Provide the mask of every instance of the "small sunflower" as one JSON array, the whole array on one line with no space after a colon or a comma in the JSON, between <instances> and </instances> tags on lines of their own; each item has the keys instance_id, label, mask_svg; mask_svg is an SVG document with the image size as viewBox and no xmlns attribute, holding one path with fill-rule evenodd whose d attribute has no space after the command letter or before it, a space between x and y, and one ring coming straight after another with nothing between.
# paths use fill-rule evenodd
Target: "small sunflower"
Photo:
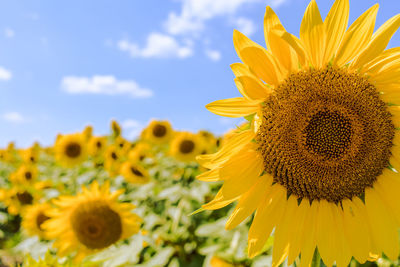
<instances>
[{"instance_id":1,"label":"small sunflower","mask_svg":"<svg viewBox=\"0 0 400 267\"><path fill-rule=\"evenodd\" d=\"M90 254L95 253L135 234L139 231L141 219L130 211L136 207L129 203L118 203L117 198L122 194L123 190L120 190L110 193L109 184L107 183L100 188L95 180L89 189L82 187L82 193L75 196L61 196L52 202L58 207L50 213L50 219L43 223L43 227L47 232L49 238L55 239L53 246L58 249L58 255L62 257L76 252L74 258L78 263L85 257Z\"/></svg>"},{"instance_id":2,"label":"small sunflower","mask_svg":"<svg viewBox=\"0 0 400 267\"><path fill-rule=\"evenodd\" d=\"M36 147L31 147L31 148L24 150L23 150L20 152L22 160L26 163L31 164L36 164L38 160L39 154L39 149L34 148Z\"/></svg>"},{"instance_id":3,"label":"small sunflower","mask_svg":"<svg viewBox=\"0 0 400 267\"><path fill-rule=\"evenodd\" d=\"M324 22L321 17L316 2L312 0L305 13L300 28L300 39L287 32L271 8L267 7L264 19L264 30L267 50L249 39L238 31L234 31L234 46L243 63L232 64L236 84L243 97L222 100L206 105L209 110L219 115L231 117L244 117L251 122L247 129L237 130L224 144L221 150L214 154L199 156L199 163L211 170L199 176L200 180L225 182L213 201L203 206L204 209L218 209L238 200L238 204L226 224L226 229L232 229L255 212L248 236L248 252L251 258L259 254L274 228L274 238L272 266L279 266L287 257L289 266L301 254L301 266L308 266L317 247L326 266L347 266L352 256L362 264L371 255L385 255L394 260L399 254L398 229L400 225L400 175L391 166L400 172L400 106L400 51L398 47L385 50L390 39L400 25L400 14L391 18L373 33L378 5L371 7L347 29L349 14L349 0L336 0Z\"/></svg>"},{"instance_id":4,"label":"small sunflower","mask_svg":"<svg viewBox=\"0 0 400 267\"><path fill-rule=\"evenodd\" d=\"M119 125L117 121L113 120L112 119L111 126L112 136L115 138L121 135L122 130L120 125Z\"/></svg>"},{"instance_id":5,"label":"small sunflower","mask_svg":"<svg viewBox=\"0 0 400 267\"><path fill-rule=\"evenodd\" d=\"M91 125L87 125L89 126L86 126L82 132L82 134L84 137L86 141L91 139L91 138L93 134L93 127Z\"/></svg>"},{"instance_id":6,"label":"small sunflower","mask_svg":"<svg viewBox=\"0 0 400 267\"><path fill-rule=\"evenodd\" d=\"M104 153L104 165L105 169L109 172L110 176L116 176L119 172L120 167L122 162L122 156L120 150L114 145L110 145L112 146L108 146Z\"/></svg>"},{"instance_id":7,"label":"small sunflower","mask_svg":"<svg viewBox=\"0 0 400 267\"><path fill-rule=\"evenodd\" d=\"M58 138L55 145L55 157L58 162L62 165L67 167L71 167L81 163L87 158L87 151L85 137L81 134L71 134L67 135L63 135Z\"/></svg>"},{"instance_id":8,"label":"small sunflower","mask_svg":"<svg viewBox=\"0 0 400 267\"><path fill-rule=\"evenodd\" d=\"M44 222L48 220L50 218L48 214L48 213L51 209L51 208L50 204L46 203L41 203L43 204L37 204L27 207L23 215L22 226L27 232L28 234L33 236L36 235L43 239L47 239L46 234L42 226Z\"/></svg>"},{"instance_id":9,"label":"small sunflower","mask_svg":"<svg viewBox=\"0 0 400 267\"><path fill-rule=\"evenodd\" d=\"M137 162L142 161L146 158L151 157L152 153L151 151L151 147L149 144L140 142L142 143L137 143L134 148L129 151L128 155L128 159L132 162Z\"/></svg>"},{"instance_id":10,"label":"small sunflower","mask_svg":"<svg viewBox=\"0 0 400 267\"><path fill-rule=\"evenodd\" d=\"M105 137L96 136L91 138L90 139L88 143L88 154L93 157L96 158L102 155L104 152L106 148L106 145L107 141Z\"/></svg>"},{"instance_id":11,"label":"small sunflower","mask_svg":"<svg viewBox=\"0 0 400 267\"><path fill-rule=\"evenodd\" d=\"M31 183L32 183L36 180L38 175L38 171L36 167L34 165L28 164L22 164L18 169L11 177L13 177L9 179L14 183L24 184Z\"/></svg>"},{"instance_id":12,"label":"small sunflower","mask_svg":"<svg viewBox=\"0 0 400 267\"><path fill-rule=\"evenodd\" d=\"M121 136L120 136L116 138L114 142L115 146L120 150L123 155L126 155L131 148L132 144L127 140Z\"/></svg>"},{"instance_id":13,"label":"small sunflower","mask_svg":"<svg viewBox=\"0 0 400 267\"><path fill-rule=\"evenodd\" d=\"M152 120L149 125L148 125L144 131L144 138L152 143L159 144L167 143L172 137L173 135L173 130L170 123L167 121L160 121Z\"/></svg>"},{"instance_id":14,"label":"small sunflower","mask_svg":"<svg viewBox=\"0 0 400 267\"><path fill-rule=\"evenodd\" d=\"M15 215L21 214L26 208L35 203L36 199L34 192L34 190L24 186L14 186L14 187L4 192L3 201L5 205L6 206L7 206L8 213Z\"/></svg>"},{"instance_id":15,"label":"small sunflower","mask_svg":"<svg viewBox=\"0 0 400 267\"><path fill-rule=\"evenodd\" d=\"M176 134L170 145L170 154L179 160L187 162L194 161L196 156L200 154L204 146L200 137L199 136L189 132L181 132Z\"/></svg>"},{"instance_id":16,"label":"small sunflower","mask_svg":"<svg viewBox=\"0 0 400 267\"><path fill-rule=\"evenodd\" d=\"M129 161L123 163L121 167L120 174L129 182L135 184L144 184L149 182L150 181L150 177L147 171L147 170L135 163L133 163Z\"/></svg>"}]
</instances>

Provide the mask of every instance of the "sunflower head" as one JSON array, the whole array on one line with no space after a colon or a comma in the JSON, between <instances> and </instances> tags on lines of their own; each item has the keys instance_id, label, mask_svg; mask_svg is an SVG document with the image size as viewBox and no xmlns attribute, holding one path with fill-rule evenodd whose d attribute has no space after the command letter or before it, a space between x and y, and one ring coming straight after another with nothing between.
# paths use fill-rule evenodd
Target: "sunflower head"
<instances>
[{"instance_id":1,"label":"sunflower head","mask_svg":"<svg viewBox=\"0 0 400 267\"><path fill-rule=\"evenodd\" d=\"M13 183L24 184L28 184L32 183L36 180L38 175L38 171L36 167L34 165L28 164L22 164L18 169L11 177L10 179Z\"/></svg>"},{"instance_id":2,"label":"sunflower head","mask_svg":"<svg viewBox=\"0 0 400 267\"><path fill-rule=\"evenodd\" d=\"M33 147L20 151L20 153L21 157L24 162L28 164L36 164L38 160L39 156L39 154L40 150L32 146Z\"/></svg>"},{"instance_id":3,"label":"sunflower head","mask_svg":"<svg viewBox=\"0 0 400 267\"><path fill-rule=\"evenodd\" d=\"M383 253L396 260L400 249L397 232L400 221L400 200L397 193L400 188L400 177L390 167L400 170L400 140L398 131L400 124L400 48L385 49L390 39L400 25L400 15L394 16L373 33L378 5L371 7L348 28L349 0L336 0L326 18L322 20L316 2L312 0L305 13L300 28L300 39L287 32L272 9L267 7L264 19L264 30L267 49L255 43L239 32L234 30L234 46L242 62L231 65L239 92L244 96L210 103L207 108L216 114L229 117L244 117L249 123L225 137L221 150L214 154L198 156L199 163L210 170L197 178L206 181L225 181L214 200L202 207L206 209L217 209L239 200L236 208L228 220L226 228L230 230L256 211L249 233L248 252L251 257L260 253L269 235L274 231L273 266L279 266L288 256L288 266L301 253L301 266L308 266L317 247L326 265L346 266L353 255L359 262L365 262L371 254L379 255Z\"/></svg>"},{"instance_id":4,"label":"sunflower head","mask_svg":"<svg viewBox=\"0 0 400 267\"><path fill-rule=\"evenodd\" d=\"M63 135L58 138L55 144L55 157L58 162L62 165L67 167L71 167L81 163L87 158L87 153L86 142L85 137L81 134L70 134L68 135Z\"/></svg>"},{"instance_id":5,"label":"sunflower head","mask_svg":"<svg viewBox=\"0 0 400 267\"><path fill-rule=\"evenodd\" d=\"M181 132L176 134L170 145L170 154L177 159L182 161L189 162L194 161L196 156L200 154L204 148L203 142L199 136L195 134L188 132Z\"/></svg>"},{"instance_id":6,"label":"sunflower head","mask_svg":"<svg viewBox=\"0 0 400 267\"><path fill-rule=\"evenodd\" d=\"M160 121L152 120L148 126L146 128L143 133L145 139L152 143L157 144L162 144L166 143L170 140L173 135L173 130L170 123L167 121Z\"/></svg>"},{"instance_id":7,"label":"sunflower head","mask_svg":"<svg viewBox=\"0 0 400 267\"><path fill-rule=\"evenodd\" d=\"M63 256L75 253L75 260L79 262L86 256L90 254L95 253L131 236L139 231L141 219L135 214L130 211L136 207L132 204L126 203L118 203L117 198L123 191L110 192L108 183L101 187L95 181L90 188L82 188L82 193L75 196L62 196L54 200L54 203L57 208L51 212L50 219L43 223L43 226L50 238L55 239L54 247L58 248L58 255Z\"/></svg>"},{"instance_id":8,"label":"sunflower head","mask_svg":"<svg viewBox=\"0 0 400 267\"><path fill-rule=\"evenodd\" d=\"M83 137L84 135L85 140L90 140L91 136L92 138L93 132L93 126L89 125L87 126L86 126L82 132Z\"/></svg>"},{"instance_id":9,"label":"sunflower head","mask_svg":"<svg viewBox=\"0 0 400 267\"><path fill-rule=\"evenodd\" d=\"M120 136L116 138L114 142L115 146L119 149L122 154L125 155L127 154L132 145L130 142L121 136Z\"/></svg>"},{"instance_id":10,"label":"sunflower head","mask_svg":"<svg viewBox=\"0 0 400 267\"><path fill-rule=\"evenodd\" d=\"M3 201L5 205L6 206L7 206L8 213L15 215L21 214L26 208L35 203L38 197L36 193L36 191L29 187L17 185L10 189L5 191L4 199Z\"/></svg>"},{"instance_id":11,"label":"sunflower head","mask_svg":"<svg viewBox=\"0 0 400 267\"><path fill-rule=\"evenodd\" d=\"M129 162L131 161L126 161L121 165L120 174L129 182L135 184L144 184L149 182L150 181L150 177L146 169L139 165L135 163Z\"/></svg>"},{"instance_id":12,"label":"sunflower head","mask_svg":"<svg viewBox=\"0 0 400 267\"><path fill-rule=\"evenodd\" d=\"M152 156L151 146L147 143L141 142L139 143L137 143L134 148L129 151L128 155L128 159L132 162L136 162L143 161L144 159Z\"/></svg>"},{"instance_id":13,"label":"sunflower head","mask_svg":"<svg viewBox=\"0 0 400 267\"><path fill-rule=\"evenodd\" d=\"M118 147L114 145L110 145L112 146L108 146L104 153L104 166L111 176L114 176L118 174L123 159L122 158L123 155Z\"/></svg>"},{"instance_id":14,"label":"sunflower head","mask_svg":"<svg viewBox=\"0 0 400 267\"><path fill-rule=\"evenodd\" d=\"M111 122L111 126L112 136L115 138L121 135L122 130L120 125L119 124L116 120L112 120Z\"/></svg>"},{"instance_id":15,"label":"sunflower head","mask_svg":"<svg viewBox=\"0 0 400 267\"><path fill-rule=\"evenodd\" d=\"M23 214L22 227L26 230L28 234L33 236L36 235L43 239L47 239L46 234L44 230L42 224L50 218L48 214L48 213L51 209L52 208L50 204L46 203L41 203L43 204L35 204L30 206L25 210Z\"/></svg>"},{"instance_id":16,"label":"sunflower head","mask_svg":"<svg viewBox=\"0 0 400 267\"><path fill-rule=\"evenodd\" d=\"M91 137L88 143L88 151L89 155L96 158L103 154L106 148L106 145L107 141L105 137L95 136L93 137Z\"/></svg>"}]
</instances>

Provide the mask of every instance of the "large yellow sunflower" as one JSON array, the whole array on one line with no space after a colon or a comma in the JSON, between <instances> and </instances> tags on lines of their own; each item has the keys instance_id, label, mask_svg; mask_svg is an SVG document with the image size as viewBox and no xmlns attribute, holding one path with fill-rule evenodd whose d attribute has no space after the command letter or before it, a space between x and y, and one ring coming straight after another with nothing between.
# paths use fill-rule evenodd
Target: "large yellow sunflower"
<instances>
[{"instance_id":1,"label":"large yellow sunflower","mask_svg":"<svg viewBox=\"0 0 400 267\"><path fill-rule=\"evenodd\" d=\"M206 106L209 110L219 115L231 117L244 117L250 121L248 130L239 130L226 141L221 150L214 154L198 156L199 163L211 170L199 176L200 181L225 181L214 200L204 205L204 209L217 209L239 200L226 225L226 229L232 229L255 211L248 237L248 253L251 258L260 253L269 236L274 228L273 266L277 266L288 257L288 266L301 254L301 266L308 266L317 248L326 266L347 266L352 256L361 263L366 261L369 256L385 254L392 259L397 259L399 252L398 228L400 223L400 177L391 167L400 171L400 138L398 130L400 126L400 47L384 50L400 24L400 15L395 16L386 22L373 34L378 5L371 7L348 28L349 0L336 0L324 21L321 17L315 0L308 5L300 29L300 39L287 32L271 8L267 7L264 22L264 30L267 49L255 43L239 32L234 31L234 46L243 63L232 64L236 85L243 96L214 102Z\"/></svg>"},{"instance_id":2,"label":"large yellow sunflower","mask_svg":"<svg viewBox=\"0 0 400 267\"><path fill-rule=\"evenodd\" d=\"M62 196L52 201L58 208L49 212L51 218L42 224L49 238L55 239L53 246L58 249L58 255L62 257L76 252L74 258L78 263L85 257L90 254L95 253L131 236L139 231L141 218L130 211L136 207L132 204L128 203L118 203L117 198L122 194L123 190L119 190L111 193L108 183L100 187L95 180L89 189L82 187L82 193L75 196Z\"/></svg>"},{"instance_id":3,"label":"large yellow sunflower","mask_svg":"<svg viewBox=\"0 0 400 267\"><path fill-rule=\"evenodd\" d=\"M85 137L81 134L78 133L76 134L63 135L58 138L55 144L55 157L58 162L62 165L67 167L71 167L81 163L87 158L87 154L86 141Z\"/></svg>"}]
</instances>

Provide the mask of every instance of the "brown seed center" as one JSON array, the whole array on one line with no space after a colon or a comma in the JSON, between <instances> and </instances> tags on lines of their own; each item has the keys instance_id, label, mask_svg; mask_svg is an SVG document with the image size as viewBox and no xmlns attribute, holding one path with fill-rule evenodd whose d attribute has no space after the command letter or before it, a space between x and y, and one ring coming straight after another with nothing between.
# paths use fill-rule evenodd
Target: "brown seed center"
<instances>
[{"instance_id":1,"label":"brown seed center","mask_svg":"<svg viewBox=\"0 0 400 267\"><path fill-rule=\"evenodd\" d=\"M390 151L394 134L394 126L386 105L380 98L377 89L365 78L355 73L329 67L322 70L309 70L290 75L264 102L262 123L258 130L256 139L260 152L264 159L264 165L265 171L274 177L274 181L286 187L288 194L296 195L300 199L307 198L311 201L323 199L337 203L344 199L363 195L367 187L371 187L383 170L389 165Z\"/></svg>"},{"instance_id":2,"label":"brown seed center","mask_svg":"<svg viewBox=\"0 0 400 267\"><path fill-rule=\"evenodd\" d=\"M158 124L154 126L152 131L154 136L160 138L165 136L167 132L167 128L164 125Z\"/></svg>"},{"instance_id":3,"label":"brown seed center","mask_svg":"<svg viewBox=\"0 0 400 267\"><path fill-rule=\"evenodd\" d=\"M122 223L119 214L112 210L107 204L96 201L85 203L75 209L72 214L70 220L75 234L79 241L87 247L91 249L100 249L105 248L118 241L122 234Z\"/></svg>"},{"instance_id":4,"label":"brown seed center","mask_svg":"<svg viewBox=\"0 0 400 267\"><path fill-rule=\"evenodd\" d=\"M180 143L179 148L180 152L184 154L188 154L192 152L193 151L195 147L195 143L191 140L184 140Z\"/></svg>"},{"instance_id":5,"label":"brown seed center","mask_svg":"<svg viewBox=\"0 0 400 267\"><path fill-rule=\"evenodd\" d=\"M68 157L73 158L79 157L81 153L81 146L80 144L75 142L72 142L68 144L65 149L65 153Z\"/></svg>"}]
</instances>

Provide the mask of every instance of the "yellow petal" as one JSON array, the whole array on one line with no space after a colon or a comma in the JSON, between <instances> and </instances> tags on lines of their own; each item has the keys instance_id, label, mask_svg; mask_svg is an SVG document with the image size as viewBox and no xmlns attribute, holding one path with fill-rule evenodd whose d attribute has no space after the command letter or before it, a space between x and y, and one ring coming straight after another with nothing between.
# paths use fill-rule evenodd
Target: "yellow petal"
<instances>
[{"instance_id":1,"label":"yellow petal","mask_svg":"<svg viewBox=\"0 0 400 267\"><path fill-rule=\"evenodd\" d=\"M400 189L400 175L388 169L385 169L382 174L374 184L374 187L385 204L390 210L390 214L394 215L397 221L397 225L400 225L400 193L399 195Z\"/></svg>"},{"instance_id":2,"label":"yellow petal","mask_svg":"<svg viewBox=\"0 0 400 267\"><path fill-rule=\"evenodd\" d=\"M315 0L312 0L305 11L303 19L301 23L300 32L300 38L306 49L308 57L312 65L317 68L322 68L325 64L324 59L325 43L326 35L324 25Z\"/></svg>"},{"instance_id":3,"label":"yellow petal","mask_svg":"<svg viewBox=\"0 0 400 267\"><path fill-rule=\"evenodd\" d=\"M364 205L358 197L354 197L352 201L347 199L342 201L343 211L344 233L347 240L349 244L352 254L358 262L363 263L367 260L369 252L371 249L371 242L369 232L365 222L366 222L367 218L365 207Z\"/></svg>"},{"instance_id":4,"label":"yellow petal","mask_svg":"<svg viewBox=\"0 0 400 267\"><path fill-rule=\"evenodd\" d=\"M371 61L366 64L362 67L362 71L370 76L377 75L382 71L386 69L392 65L393 63L398 64L398 60L400 59L400 47L396 47L384 51L378 56Z\"/></svg>"},{"instance_id":5,"label":"yellow petal","mask_svg":"<svg viewBox=\"0 0 400 267\"><path fill-rule=\"evenodd\" d=\"M232 117L242 117L256 113L260 108L260 101L253 101L246 99L242 97L233 98L215 101L205 106L210 111L216 114L221 116Z\"/></svg>"},{"instance_id":6,"label":"yellow petal","mask_svg":"<svg viewBox=\"0 0 400 267\"><path fill-rule=\"evenodd\" d=\"M293 221L294 216L296 212L299 207L297 201L297 197L290 196L287 202L286 208L281 220L277 225L275 230L274 239L273 251L272 258L272 267L279 266L285 259L288 255L291 244L289 242L290 235L295 224ZM296 223L298 223L297 218L296 219Z\"/></svg>"},{"instance_id":7,"label":"yellow petal","mask_svg":"<svg viewBox=\"0 0 400 267\"><path fill-rule=\"evenodd\" d=\"M240 150L247 144L255 137L255 133L251 130L246 130L234 134L222 147L219 151L213 154L203 155L198 156L196 159L203 167L211 169L215 168L219 166L228 160L235 154Z\"/></svg>"},{"instance_id":8,"label":"yellow petal","mask_svg":"<svg viewBox=\"0 0 400 267\"><path fill-rule=\"evenodd\" d=\"M310 205L308 200L304 199L303 199L296 211L296 215L293 217L296 218L296 223L293 224L291 234L289 235L290 239L290 244L288 258L288 266L292 265L292 264L299 254L302 242L302 236L306 231L305 227L307 223L306 219L310 211Z\"/></svg>"},{"instance_id":9,"label":"yellow petal","mask_svg":"<svg viewBox=\"0 0 400 267\"><path fill-rule=\"evenodd\" d=\"M210 170L203 173L197 176L196 179L201 180L199 181L212 182L221 180L219 174L219 172L220 168L216 168L211 170Z\"/></svg>"},{"instance_id":10,"label":"yellow petal","mask_svg":"<svg viewBox=\"0 0 400 267\"><path fill-rule=\"evenodd\" d=\"M324 62L329 62L333 57L338 49L347 28L349 16L349 0L336 0L333 5L324 23L327 38L326 43L326 48L325 53Z\"/></svg>"},{"instance_id":11,"label":"yellow petal","mask_svg":"<svg viewBox=\"0 0 400 267\"><path fill-rule=\"evenodd\" d=\"M269 40L269 33L274 29L282 30L285 31L285 29L282 25L278 17L275 13L270 6L267 6L264 18L264 33L266 44L268 50L271 50L271 48Z\"/></svg>"},{"instance_id":12,"label":"yellow petal","mask_svg":"<svg viewBox=\"0 0 400 267\"><path fill-rule=\"evenodd\" d=\"M335 230L334 218L332 210L331 205L336 205L331 203L330 203L325 200L321 200L320 203L318 217L318 221L317 242L318 250L324 263L328 266L332 266L335 260L335 255L338 251L337 234Z\"/></svg>"},{"instance_id":13,"label":"yellow petal","mask_svg":"<svg viewBox=\"0 0 400 267\"><path fill-rule=\"evenodd\" d=\"M286 203L286 189L278 184L274 184L271 189L270 194L266 195L264 199L260 204L257 210L254 218L249 230L248 237L248 254L251 259L260 253L263 247L272 231L273 228L280 219L285 209Z\"/></svg>"},{"instance_id":14,"label":"yellow petal","mask_svg":"<svg viewBox=\"0 0 400 267\"><path fill-rule=\"evenodd\" d=\"M388 106L388 111L393 115L392 120L396 128L400 127L400 106Z\"/></svg>"},{"instance_id":15,"label":"yellow petal","mask_svg":"<svg viewBox=\"0 0 400 267\"><path fill-rule=\"evenodd\" d=\"M222 208L230 204L236 200L237 198L226 199L223 195L222 192L222 187L218 192L213 200L206 204L202 205L202 209L209 210L214 210Z\"/></svg>"},{"instance_id":16,"label":"yellow petal","mask_svg":"<svg viewBox=\"0 0 400 267\"><path fill-rule=\"evenodd\" d=\"M337 267L346 267L348 266L352 256L349 244L345 236L344 231L344 220L343 216L344 216L342 208L337 206L338 205L331 205L332 211L333 209L334 225L334 226L336 226L335 232L336 230L337 246L337 253L333 253L336 257L336 263Z\"/></svg>"},{"instance_id":17,"label":"yellow petal","mask_svg":"<svg viewBox=\"0 0 400 267\"><path fill-rule=\"evenodd\" d=\"M399 243L397 229L396 225L392 216L388 211L386 206L375 190L376 189L371 188L367 188L365 192L365 204L371 228L373 241L378 249L379 250L384 252L389 258L393 260L397 259L399 252Z\"/></svg>"},{"instance_id":18,"label":"yellow petal","mask_svg":"<svg viewBox=\"0 0 400 267\"><path fill-rule=\"evenodd\" d=\"M344 37L337 52L334 62L337 66L341 67L349 62L355 57L366 47L372 35L375 24L376 16L378 9L379 5L377 4L369 9L360 16L349 28L346 32Z\"/></svg>"},{"instance_id":19,"label":"yellow petal","mask_svg":"<svg viewBox=\"0 0 400 267\"><path fill-rule=\"evenodd\" d=\"M247 191L255 184L258 179L262 179L260 176L263 170L263 161L262 157L259 152L255 151L251 146L246 146L235 155L223 165L220 171L220 175L225 181L221 189L224 197L228 199L236 197L242 194Z\"/></svg>"},{"instance_id":20,"label":"yellow petal","mask_svg":"<svg viewBox=\"0 0 400 267\"><path fill-rule=\"evenodd\" d=\"M281 38L286 41L295 52L296 56L296 58L301 66L304 66L306 63L306 54L305 49L300 40L295 36L287 32L279 31L274 31L274 33L280 35ZM295 62L295 60L292 61Z\"/></svg>"},{"instance_id":21,"label":"yellow petal","mask_svg":"<svg viewBox=\"0 0 400 267\"><path fill-rule=\"evenodd\" d=\"M400 25L400 13L390 19L381 26L373 35L371 40L368 45L352 63L350 67L361 68L365 64L372 60L380 54L387 46L392 36L396 32Z\"/></svg>"},{"instance_id":22,"label":"yellow petal","mask_svg":"<svg viewBox=\"0 0 400 267\"><path fill-rule=\"evenodd\" d=\"M246 218L252 214L260 203L263 197L268 194L271 187L272 179L271 175L263 175L254 185L250 190L241 196L238 203L233 212L230 216L226 224L225 228L228 230L235 228L239 224Z\"/></svg>"},{"instance_id":23,"label":"yellow petal","mask_svg":"<svg viewBox=\"0 0 400 267\"><path fill-rule=\"evenodd\" d=\"M301 247L301 258L300 267L304 267L309 266L311 261L314 254L315 249L317 240L316 241L317 234L318 220L318 216L320 201L313 201L310 209L307 215L306 222L304 230L302 234Z\"/></svg>"},{"instance_id":24,"label":"yellow petal","mask_svg":"<svg viewBox=\"0 0 400 267\"><path fill-rule=\"evenodd\" d=\"M261 46L252 41L243 34L236 30L234 30L233 39L235 48L237 53L240 58L250 69L257 77L261 79L265 82L271 85L277 86L281 78L274 60L270 53Z\"/></svg>"}]
</instances>

